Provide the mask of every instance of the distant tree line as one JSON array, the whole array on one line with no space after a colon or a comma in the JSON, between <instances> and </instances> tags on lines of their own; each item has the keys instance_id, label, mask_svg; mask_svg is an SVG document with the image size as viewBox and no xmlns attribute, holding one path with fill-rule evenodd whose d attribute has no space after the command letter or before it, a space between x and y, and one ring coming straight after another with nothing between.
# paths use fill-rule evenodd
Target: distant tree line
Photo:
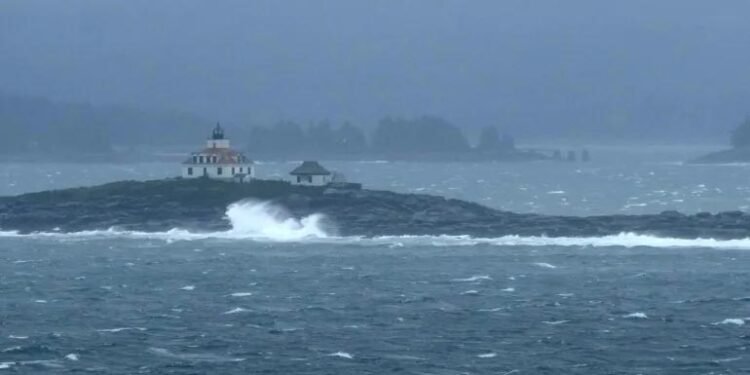
<instances>
[{"instance_id":1,"label":"distant tree line","mask_svg":"<svg viewBox=\"0 0 750 375\"><path fill-rule=\"evenodd\" d=\"M153 150L195 148L208 136L212 122L185 113L144 111L119 107L95 107L83 104L62 104L43 99L0 95L0 157L18 154L43 158L75 159L84 156L99 158L105 155L126 155L140 149ZM495 158L516 152L513 138L503 135L494 127L483 128L476 145L472 145L460 128L444 119L433 115L413 118L387 117L382 119L368 132L348 122L336 126L326 121L304 125L288 121L269 126L233 127L228 135L237 147L244 148L251 157L259 159L355 158L372 157L391 159L440 158L446 155L458 156L467 155L483 158Z\"/></svg>"},{"instance_id":2,"label":"distant tree line","mask_svg":"<svg viewBox=\"0 0 750 375\"><path fill-rule=\"evenodd\" d=\"M85 104L57 103L46 99L5 95L0 92L0 157L10 157L17 155L41 159L55 158L65 160L89 156L93 158L105 158L113 155L117 149L126 149L144 147L166 147L184 145L205 138L210 122L189 114L166 111L144 111L121 107L96 107Z\"/></svg>"},{"instance_id":3,"label":"distant tree line","mask_svg":"<svg viewBox=\"0 0 750 375\"><path fill-rule=\"evenodd\" d=\"M23 99L12 97L0 97L0 154L15 154L19 153L34 154L65 154L86 152L95 153L109 152L111 145L111 137L101 126L86 126L92 122L100 122L101 118L89 107L84 105L57 105L42 99Z\"/></svg>"},{"instance_id":4,"label":"distant tree line","mask_svg":"<svg viewBox=\"0 0 750 375\"><path fill-rule=\"evenodd\" d=\"M733 148L738 149L750 148L750 118L748 118L732 132L731 139L731 144Z\"/></svg>"},{"instance_id":5,"label":"distant tree line","mask_svg":"<svg viewBox=\"0 0 750 375\"><path fill-rule=\"evenodd\" d=\"M387 117L381 120L368 136L362 128L346 123L336 126L323 122L306 126L291 122L282 122L272 126L258 126L251 128L247 148L253 157L283 157L294 158L317 157L345 157L368 156L388 158L408 158L466 154L470 153L501 154L516 151L513 139L507 135L501 136L496 128L488 127L482 130L477 146L472 146L460 128L439 117L431 116L423 116L411 119L392 117Z\"/></svg>"},{"instance_id":6,"label":"distant tree line","mask_svg":"<svg viewBox=\"0 0 750 375\"><path fill-rule=\"evenodd\" d=\"M367 151L367 142L364 134L361 129L348 123L335 127L328 122L322 122L304 127L295 122L287 121L271 126L255 126L250 129L246 147L252 157L281 157L304 158L309 155L321 156L344 155L360 155Z\"/></svg>"}]
</instances>

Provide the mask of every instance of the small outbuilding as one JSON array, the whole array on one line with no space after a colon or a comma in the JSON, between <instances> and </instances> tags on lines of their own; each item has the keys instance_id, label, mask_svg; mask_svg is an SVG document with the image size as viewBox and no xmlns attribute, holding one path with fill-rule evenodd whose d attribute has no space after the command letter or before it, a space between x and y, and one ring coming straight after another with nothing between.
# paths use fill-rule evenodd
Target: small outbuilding
<instances>
[{"instance_id":1,"label":"small outbuilding","mask_svg":"<svg viewBox=\"0 0 750 375\"><path fill-rule=\"evenodd\" d=\"M298 185L319 186L324 186L330 184L332 177L332 173L319 164L317 161L304 161L303 163L292 171L289 173L292 177L292 184Z\"/></svg>"}]
</instances>

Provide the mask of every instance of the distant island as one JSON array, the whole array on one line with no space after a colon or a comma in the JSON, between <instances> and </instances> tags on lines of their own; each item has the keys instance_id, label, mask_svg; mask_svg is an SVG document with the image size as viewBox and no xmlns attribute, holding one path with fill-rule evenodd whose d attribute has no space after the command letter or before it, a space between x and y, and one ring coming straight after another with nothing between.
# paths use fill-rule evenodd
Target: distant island
<instances>
[{"instance_id":1,"label":"distant island","mask_svg":"<svg viewBox=\"0 0 750 375\"><path fill-rule=\"evenodd\" d=\"M537 152L517 148L513 137L507 134L502 134L495 126L487 126L482 129L476 145L472 145L459 127L438 116L421 116L413 118L389 117L380 120L369 135L360 127L347 122L336 127L325 121L305 127L293 122L284 122L271 126L256 126L251 128L246 148L253 157L264 159L303 159L309 155L322 159L414 161L529 161L550 159L550 156Z\"/></svg>"},{"instance_id":2,"label":"distant island","mask_svg":"<svg viewBox=\"0 0 750 375\"><path fill-rule=\"evenodd\" d=\"M726 150L711 153L689 161L692 164L718 164L741 163L750 163L750 118L748 118L732 132L730 140L731 148Z\"/></svg>"},{"instance_id":3,"label":"distant island","mask_svg":"<svg viewBox=\"0 0 750 375\"><path fill-rule=\"evenodd\" d=\"M194 140L202 135L206 125L212 122L188 113L172 111L141 110L132 108L56 102L41 98L14 96L0 93L0 124L4 132L0 140L0 161L79 161L83 162L172 160L191 148ZM485 126L471 142L462 128L438 116L425 115L410 118L391 116L384 117L373 126L366 127L348 122L333 124L327 121L314 122L304 125L290 121L282 121L273 125L241 124L231 126L236 146L253 160L381 160L404 161L501 161L514 162L544 160L570 160L579 159L576 155L559 150L539 151L518 148L513 137L494 126ZM580 159L588 161L588 153L583 152ZM165 138L163 129L169 129L169 136Z\"/></svg>"},{"instance_id":4,"label":"distant island","mask_svg":"<svg viewBox=\"0 0 750 375\"><path fill-rule=\"evenodd\" d=\"M60 233L90 230L106 230L112 227L124 230L165 231L175 228L201 232L232 229L225 215L229 204L248 199L272 203L285 209L291 217L300 218L315 214L325 215L326 232L348 236L418 235L468 235L477 237L494 238L507 235L565 237L596 237L628 233L692 239L696 238L739 239L750 237L750 215L740 212L686 215L674 211L651 215L617 215L582 217L511 213L494 209L470 202L422 194L405 194L356 188L338 188L330 186L303 186L284 181L254 180L248 183L235 183L206 178L188 179L177 178L142 182L125 181L96 186L26 194L12 197L0 197L0 231L14 230L26 233L39 231Z\"/></svg>"}]
</instances>

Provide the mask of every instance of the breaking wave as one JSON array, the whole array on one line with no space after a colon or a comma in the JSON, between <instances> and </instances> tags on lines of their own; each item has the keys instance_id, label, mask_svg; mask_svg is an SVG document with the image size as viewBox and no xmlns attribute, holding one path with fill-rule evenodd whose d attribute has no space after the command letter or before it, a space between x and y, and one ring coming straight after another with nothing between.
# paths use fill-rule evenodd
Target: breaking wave
<instances>
[{"instance_id":1,"label":"breaking wave","mask_svg":"<svg viewBox=\"0 0 750 375\"><path fill-rule=\"evenodd\" d=\"M325 238L329 236L322 226L323 215L315 214L299 219L293 218L282 208L266 202L244 201L229 206L226 214L232 225L232 229L225 233L236 238L256 238L283 241L295 241L307 238Z\"/></svg>"},{"instance_id":2,"label":"breaking wave","mask_svg":"<svg viewBox=\"0 0 750 375\"><path fill-rule=\"evenodd\" d=\"M161 239L171 241L183 241L207 239L244 239L273 242L293 242L314 239L323 239L329 237L322 224L325 216L318 214L314 214L298 219L291 216L282 208L267 202L261 202L246 200L231 205L227 208L226 217L231 225L231 230L215 232L193 232L178 228L162 232L152 232L123 230L115 228L67 233L63 232L37 232L29 234L20 234L15 231L0 231L0 237L36 237L40 238L49 237L74 238L126 238Z\"/></svg>"},{"instance_id":3,"label":"breaking wave","mask_svg":"<svg viewBox=\"0 0 750 375\"><path fill-rule=\"evenodd\" d=\"M330 243L370 246L388 246L392 248L423 246L474 246L481 245L515 247L532 247L545 246L568 247L620 247L629 248L640 247L663 248L707 248L733 250L750 250L750 238L729 240L720 240L707 238L687 239L660 237L630 233L596 237L565 237L523 236L511 235L491 238L462 235L412 235L368 237L358 236L341 237L330 234L324 226L325 217L320 214L314 214L298 219L291 216L282 208L266 202L242 201L229 206L225 214L231 225L231 230L215 232L195 232L177 228L162 232L150 232L123 230L112 228L105 230L84 231L68 233L60 232L38 232L27 234L21 234L15 231L0 231L0 237L80 239L109 238L155 239L169 241L186 241L212 239L241 240L250 240L264 242L307 242Z\"/></svg>"}]
</instances>

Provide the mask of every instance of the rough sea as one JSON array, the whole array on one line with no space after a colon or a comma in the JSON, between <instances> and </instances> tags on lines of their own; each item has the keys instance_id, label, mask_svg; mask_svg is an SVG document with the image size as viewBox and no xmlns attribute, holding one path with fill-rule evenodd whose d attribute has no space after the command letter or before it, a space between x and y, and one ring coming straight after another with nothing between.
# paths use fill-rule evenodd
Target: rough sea
<instances>
[{"instance_id":1,"label":"rough sea","mask_svg":"<svg viewBox=\"0 0 750 375\"><path fill-rule=\"evenodd\" d=\"M462 236L334 237L318 227L315 216L279 222L260 206L227 212L234 228L226 232L197 234L178 229L161 233L96 230L72 234L46 233L23 235L0 231L0 374L392 374L748 374L750 365L750 241L681 240L626 234L601 238L474 238ZM690 212L750 209L750 165L694 166L679 163L696 151L691 149L597 151L594 163L468 164L440 163L330 162L324 164L371 188L445 195L513 211L572 215L657 213L666 210ZM168 163L126 164L0 164L0 196L119 180L160 178L176 174L176 166ZM281 178L293 163L263 163L257 167L262 177Z\"/></svg>"}]
</instances>

